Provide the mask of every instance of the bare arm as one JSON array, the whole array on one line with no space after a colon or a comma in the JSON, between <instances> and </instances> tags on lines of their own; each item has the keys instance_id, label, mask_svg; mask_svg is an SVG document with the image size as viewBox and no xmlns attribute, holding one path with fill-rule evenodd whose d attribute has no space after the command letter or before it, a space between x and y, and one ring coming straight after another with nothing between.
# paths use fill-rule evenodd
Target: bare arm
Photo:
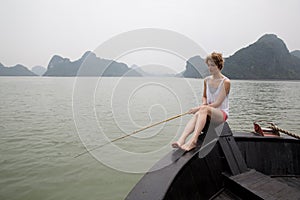
<instances>
[{"instance_id":1,"label":"bare arm","mask_svg":"<svg viewBox=\"0 0 300 200\"><path fill-rule=\"evenodd\" d=\"M204 79L204 85L203 89L204 87L203 92L202 101L202 105L207 105L207 100L206 87L206 79Z\"/></svg>"}]
</instances>

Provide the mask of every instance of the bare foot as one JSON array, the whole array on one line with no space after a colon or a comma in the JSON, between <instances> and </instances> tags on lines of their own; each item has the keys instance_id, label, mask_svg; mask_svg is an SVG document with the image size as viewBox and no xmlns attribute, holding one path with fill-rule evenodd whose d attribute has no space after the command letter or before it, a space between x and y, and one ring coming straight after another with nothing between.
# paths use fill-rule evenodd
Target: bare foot
<instances>
[{"instance_id":1,"label":"bare foot","mask_svg":"<svg viewBox=\"0 0 300 200\"><path fill-rule=\"evenodd\" d=\"M178 142L173 142L171 146L174 148L181 148L181 146L182 146L180 142L176 141Z\"/></svg>"},{"instance_id":2,"label":"bare foot","mask_svg":"<svg viewBox=\"0 0 300 200\"><path fill-rule=\"evenodd\" d=\"M196 142L192 141L189 141L189 142L185 144L180 147L181 148L186 151L189 151L195 148L196 146Z\"/></svg>"}]
</instances>

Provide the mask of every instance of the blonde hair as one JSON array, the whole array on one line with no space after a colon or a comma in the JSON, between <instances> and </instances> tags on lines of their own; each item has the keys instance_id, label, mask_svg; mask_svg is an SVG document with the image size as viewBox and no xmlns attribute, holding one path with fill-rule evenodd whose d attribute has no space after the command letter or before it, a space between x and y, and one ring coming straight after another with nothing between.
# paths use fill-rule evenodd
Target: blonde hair
<instances>
[{"instance_id":1,"label":"blonde hair","mask_svg":"<svg viewBox=\"0 0 300 200\"><path fill-rule=\"evenodd\" d=\"M221 53L218 53L214 52L212 53L206 57L206 60L205 61L207 65L209 60L210 61L211 61L215 63L220 70L222 70L224 66L224 60Z\"/></svg>"}]
</instances>

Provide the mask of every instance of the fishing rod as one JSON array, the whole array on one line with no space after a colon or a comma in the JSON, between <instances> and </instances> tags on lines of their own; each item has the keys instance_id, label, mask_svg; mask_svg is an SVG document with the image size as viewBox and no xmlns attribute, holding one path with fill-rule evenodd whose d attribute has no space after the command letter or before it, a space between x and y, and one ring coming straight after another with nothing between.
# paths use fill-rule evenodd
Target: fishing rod
<instances>
[{"instance_id":1,"label":"fishing rod","mask_svg":"<svg viewBox=\"0 0 300 200\"><path fill-rule=\"evenodd\" d=\"M184 112L186 113L179 114L177 115L164 120L150 125L137 130L132 132L133 133L128 134L123 136L110 141L101 145L88 150L89 149L85 149L87 150L75 156L74 158L76 158L90 152L103 147L106 146L106 145L117 141L123 139L140 132L142 131L158 125L164 123L165 123L174 119L181 117L185 115L190 114L190 112Z\"/></svg>"}]
</instances>

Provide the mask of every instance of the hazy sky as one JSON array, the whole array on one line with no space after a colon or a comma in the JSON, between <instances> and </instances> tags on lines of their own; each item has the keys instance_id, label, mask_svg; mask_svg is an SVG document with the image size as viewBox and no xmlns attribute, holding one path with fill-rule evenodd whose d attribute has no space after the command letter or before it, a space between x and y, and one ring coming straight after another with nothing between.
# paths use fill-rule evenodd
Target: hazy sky
<instances>
[{"instance_id":1,"label":"hazy sky","mask_svg":"<svg viewBox=\"0 0 300 200\"><path fill-rule=\"evenodd\" d=\"M265 33L274 33L285 42L290 51L300 49L300 29L299 25L300 13L300 0L294 0L187 0L165 0L65 0L1 0L0 13L1 36L0 41L0 62L6 66L11 66L19 63L31 68L36 65L46 66L53 55L57 54L74 60L80 58L85 51L93 50L103 42L118 34L140 28L159 28L175 31L188 37L197 43L207 52L215 50L221 52L226 56L232 55L237 50L254 42Z\"/></svg>"}]
</instances>

